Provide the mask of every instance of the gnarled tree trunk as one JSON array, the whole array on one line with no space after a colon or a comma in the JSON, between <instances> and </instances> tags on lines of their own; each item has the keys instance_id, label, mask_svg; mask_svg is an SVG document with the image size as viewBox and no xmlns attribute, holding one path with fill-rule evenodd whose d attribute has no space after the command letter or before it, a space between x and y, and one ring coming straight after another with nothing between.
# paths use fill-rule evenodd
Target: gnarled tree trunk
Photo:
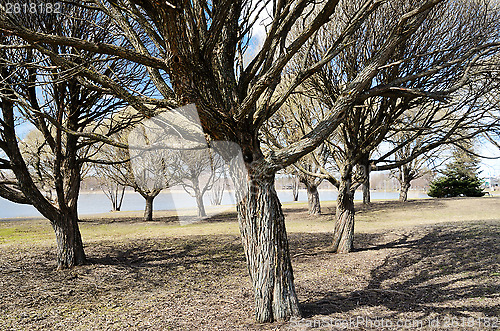
<instances>
[{"instance_id":1,"label":"gnarled tree trunk","mask_svg":"<svg viewBox=\"0 0 500 331\"><path fill-rule=\"evenodd\" d=\"M309 214L313 215L317 215L321 213L321 209L319 195L317 188L321 181L316 178L304 174L304 175L300 176L300 182L306 186L308 201L308 210Z\"/></svg>"},{"instance_id":2,"label":"gnarled tree trunk","mask_svg":"<svg viewBox=\"0 0 500 331\"><path fill-rule=\"evenodd\" d=\"M52 222L52 225L56 235L57 247L57 264L60 269L84 264L86 261L82 240L78 225L78 218L76 213L68 213L67 215L63 214L57 219Z\"/></svg>"},{"instance_id":3,"label":"gnarled tree trunk","mask_svg":"<svg viewBox=\"0 0 500 331\"><path fill-rule=\"evenodd\" d=\"M401 166L399 175L398 180L401 186L400 189L399 201L402 202L406 202L408 197L408 190L410 189L411 185L411 181L415 178L414 174L410 165L406 164L402 166Z\"/></svg>"},{"instance_id":4,"label":"gnarled tree trunk","mask_svg":"<svg viewBox=\"0 0 500 331\"><path fill-rule=\"evenodd\" d=\"M399 201L402 202L406 202L408 198L408 191L411 186L411 183L406 181L403 181L401 184L400 192L399 197Z\"/></svg>"},{"instance_id":5,"label":"gnarled tree trunk","mask_svg":"<svg viewBox=\"0 0 500 331\"><path fill-rule=\"evenodd\" d=\"M78 139L73 136L68 136L66 140L66 150L64 156L57 153L55 165L55 186L58 197L59 209L58 216L51 222L55 232L58 250L57 257L58 268L66 268L78 265L82 265L86 262L81 235L79 230L78 219L78 201L81 184L81 167L77 160L77 150ZM77 121L77 119L70 117L70 123ZM63 163L58 167L58 162ZM70 128L74 129L69 123Z\"/></svg>"},{"instance_id":6,"label":"gnarled tree trunk","mask_svg":"<svg viewBox=\"0 0 500 331\"><path fill-rule=\"evenodd\" d=\"M317 215L321 214L321 208L319 194L318 190L316 185L307 185L306 188L307 188L308 202L309 214L313 215Z\"/></svg>"},{"instance_id":7,"label":"gnarled tree trunk","mask_svg":"<svg viewBox=\"0 0 500 331\"><path fill-rule=\"evenodd\" d=\"M332 251L339 253L347 253L353 251L354 229L354 218L355 214L354 203L354 193L351 189L351 178L350 174L344 174L341 179L337 201L336 214L336 221L334 229L334 238L332 246Z\"/></svg>"},{"instance_id":8,"label":"gnarled tree trunk","mask_svg":"<svg viewBox=\"0 0 500 331\"><path fill-rule=\"evenodd\" d=\"M255 314L258 322L283 321L295 316L300 316L298 301L295 291L293 273L290 257L284 217L274 185L274 172L266 174L262 169L257 170L248 165L249 179L240 183L244 189L239 189L237 209L241 236L251 280L253 285L255 298Z\"/></svg>"}]
</instances>

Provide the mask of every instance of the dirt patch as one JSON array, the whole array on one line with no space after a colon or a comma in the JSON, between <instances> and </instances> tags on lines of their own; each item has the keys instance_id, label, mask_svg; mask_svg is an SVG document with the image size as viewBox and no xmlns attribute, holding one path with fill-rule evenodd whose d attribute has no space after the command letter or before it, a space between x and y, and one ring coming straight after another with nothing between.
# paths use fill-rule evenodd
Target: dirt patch
<instances>
[{"instance_id":1,"label":"dirt patch","mask_svg":"<svg viewBox=\"0 0 500 331\"><path fill-rule=\"evenodd\" d=\"M56 271L54 246L39 245L4 245L0 257L0 330L86 330L90 329L103 330L277 330L300 329L330 330L334 321L364 318L366 322L350 329L376 329L365 323L384 319L393 321L404 320L439 320L442 326L446 321L475 322L475 328L458 326L447 329L477 329L479 318L498 317L500 312L499 221L454 223L405 228L355 235L355 253L340 255L327 253L324 249L331 241L331 233L291 233L289 237L297 290L305 318L287 323L257 324L253 322L253 296L240 239L235 235L209 235L127 240L123 238L91 242L85 247L90 264L69 270Z\"/></svg>"}]
</instances>

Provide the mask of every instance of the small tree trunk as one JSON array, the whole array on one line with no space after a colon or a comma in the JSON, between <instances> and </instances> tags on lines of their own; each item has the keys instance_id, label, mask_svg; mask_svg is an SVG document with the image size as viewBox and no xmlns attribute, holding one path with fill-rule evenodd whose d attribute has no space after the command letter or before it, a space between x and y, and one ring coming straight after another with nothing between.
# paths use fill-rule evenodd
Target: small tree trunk
<instances>
[{"instance_id":1,"label":"small tree trunk","mask_svg":"<svg viewBox=\"0 0 500 331\"><path fill-rule=\"evenodd\" d=\"M206 213L203 200L203 195L202 195L200 190L198 189L197 191L195 188L195 197L197 205L198 213L198 217L205 217L207 216Z\"/></svg>"},{"instance_id":2,"label":"small tree trunk","mask_svg":"<svg viewBox=\"0 0 500 331\"><path fill-rule=\"evenodd\" d=\"M355 214L354 203L354 192L351 191L351 185L350 178L343 178L340 184L339 192L337 200L336 215L336 221L334 231L334 238L332 246L332 251L339 253L348 253L353 250L354 228L354 218Z\"/></svg>"},{"instance_id":3,"label":"small tree trunk","mask_svg":"<svg viewBox=\"0 0 500 331\"><path fill-rule=\"evenodd\" d=\"M307 188L308 200L309 214L314 215L319 215L321 212L319 193L316 185L308 185Z\"/></svg>"},{"instance_id":4,"label":"small tree trunk","mask_svg":"<svg viewBox=\"0 0 500 331\"><path fill-rule=\"evenodd\" d=\"M364 180L362 184L363 198L363 204L367 204L371 203L370 188L370 167L369 154L365 154L367 155L363 155L362 160L360 166L362 167L362 171L364 178Z\"/></svg>"},{"instance_id":5,"label":"small tree trunk","mask_svg":"<svg viewBox=\"0 0 500 331\"><path fill-rule=\"evenodd\" d=\"M405 202L407 201L408 191L411 186L411 183L404 181L401 185L399 199L400 202Z\"/></svg>"},{"instance_id":6,"label":"small tree trunk","mask_svg":"<svg viewBox=\"0 0 500 331\"><path fill-rule=\"evenodd\" d=\"M57 264L59 269L67 268L84 264L86 261L82 240L78 225L78 219L76 214L62 215L51 223L56 234L57 248Z\"/></svg>"},{"instance_id":7,"label":"small tree trunk","mask_svg":"<svg viewBox=\"0 0 500 331\"><path fill-rule=\"evenodd\" d=\"M125 187L123 186L117 185L116 188L114 197L115 197L112 202L113 207L113 211L120 211L121 209L122 204L124 196L125 191Z\"/></svg>"},{"instance_id":8,"label":"small tree trunk","mask_svg":"<svg viewBox=\"0 0 500 331\"><path fill-rule=\"evenodd\" d=\"M112 192L114 191L110 190L110 194L112 206L112 212L115 212L120 211L120 206L118 204L118 195L117 197L118 191Z\"/></svg>"},{"instance_id":9,"label":"small tree trunk","mask_svg":"<svg viewBox=\"0 0 500 331\"><path fill-rule=\"evenodd\" d=\"M293 201L298 201L299 193L299 185L298 181L294 178L294 181L292 185L292 191Z\"/></svg>"},{"instance_id":10,"label":"small tree trunk","mask_svg":"<svg viewBox=\"0 0 500 331\"><path fill-rule=\"evenodd\" d=\"M363 204L370 204L371 202L370 187L370 183L369 178L368 176L362 186L363 192Z\"/></svg>"},{"instance_id":11,"label":"small tree trunk","mask_svg":"<svg viewBox=\"0 0 500 331\"><path fill-rule=\"evenodd\" d=\"M259 177L252 175L253 179L243 184L248 189L239 196L237 208L242 241L255 294L255 314L258 322L267 322L287 320L291 317L300 316L298 301L295 291L292 266L290 260L288 243L283 212L274 185L274 173Z\"/></svg>"},{"instance_id":12,"label":"small tree trunk","mask_svg":"<svg viewBox=\"0 0 500 331\"><path fill-rule=\"evenodd\" d=\"M145 198L146 202L144 214L144 218L143 216L144 221L153 221L153 203L155 196L148 196Z\"/></svg>"}]
</instances>

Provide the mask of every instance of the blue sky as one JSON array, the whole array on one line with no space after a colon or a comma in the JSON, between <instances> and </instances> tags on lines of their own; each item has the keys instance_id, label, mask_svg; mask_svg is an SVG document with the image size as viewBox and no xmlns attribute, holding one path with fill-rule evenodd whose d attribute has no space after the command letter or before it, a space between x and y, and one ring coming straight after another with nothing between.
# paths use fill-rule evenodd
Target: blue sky
<instances>
[{"instance_id":1,"label":"blue sky","mask_svg":"<svg viewBox=\"0 0 500 331\"><path fill-rule=\"evenodd\" d=\"M481 177L495 177L500 176L500 159L482 159L481 166ZM490 157L500 157L500 150L495 146L488 142L481 145L482 146L478 149L481 154L482 155Z\"/></svg>"}]
</instances>

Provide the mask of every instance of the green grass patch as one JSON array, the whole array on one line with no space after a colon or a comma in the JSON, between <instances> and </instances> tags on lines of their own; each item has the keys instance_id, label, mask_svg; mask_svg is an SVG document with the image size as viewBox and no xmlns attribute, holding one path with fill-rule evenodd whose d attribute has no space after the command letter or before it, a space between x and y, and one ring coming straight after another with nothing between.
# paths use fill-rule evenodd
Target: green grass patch
<instances>
[{"instance_id":1,"label":"green grass patch","mask_svg":"<svg viewBox=\"0 0 500 331\"><path fill-rule=\"evenodd\" d=\"M53 239L53 233L50 227L34 225L33 226L29 225L22 224L20 225L15 225L11 227L6 227L0 228L0 244L13 243L28 242L32 243L35 242L44 241L48 239Z\"/></svg>"}]
</instances>

